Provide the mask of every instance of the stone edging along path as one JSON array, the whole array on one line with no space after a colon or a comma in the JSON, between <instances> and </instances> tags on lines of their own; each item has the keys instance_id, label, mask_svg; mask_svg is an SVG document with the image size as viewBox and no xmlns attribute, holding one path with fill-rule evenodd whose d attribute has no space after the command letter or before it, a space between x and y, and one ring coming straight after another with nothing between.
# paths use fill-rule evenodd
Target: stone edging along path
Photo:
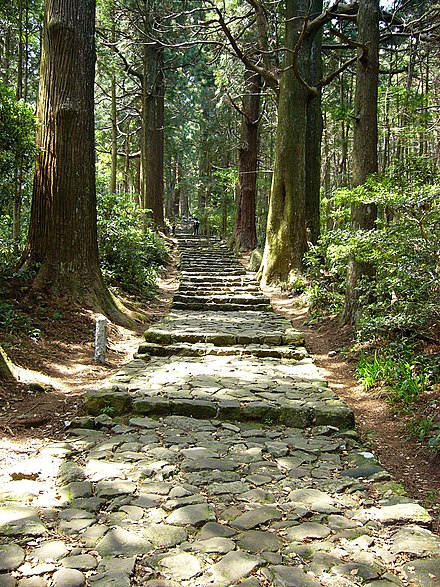
<instances>
[{"instance_id":1,"label":"stone edging along path","mask_svg":"<svg viewBox=\"0 0 440 587\"><path fill-rule=\"evenodd\" d=\"M274 314L251 275L247 275L219 241L180 237L182 281L169 316L148 331L136 357L99 389L85 391L85 403L90 415L69 423L65 442L47 443L39 452L2 475L0 515L0 586L38 587L127 586L173 587L242 586L310 587L399 586L438 587L440 583L440 538L430 532L431 517L423 507L406 497L403 491L358 440L351 411L329 388L305 350L302 336L285 320Z\"/></svg>"}]
</instances>

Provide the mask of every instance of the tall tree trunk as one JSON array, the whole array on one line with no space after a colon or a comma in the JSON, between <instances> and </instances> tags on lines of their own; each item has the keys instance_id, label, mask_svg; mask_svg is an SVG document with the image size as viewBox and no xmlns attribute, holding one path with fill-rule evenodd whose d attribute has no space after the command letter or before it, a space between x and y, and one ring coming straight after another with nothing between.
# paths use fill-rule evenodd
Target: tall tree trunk
<instances>
[{"instance_id":1,"label":"tall tree trunk","mask_svg":"<svg viewBox=\"0 0 440 587\"><path fill-rule=\"evenodd\" d=\"M96 210L94 123L94 73L95 55L94 38L95 0L47 0L46 5L40 77L40 94L37 114L39 121L37 142L38 156L34 179L33 196L27 250L23 261L28 264L42 264L34 280L34 287L56 295L62 295L86 305L98 308L117 319L123 318L103 283L98 258Z\"/></svg>"},{"instance_id":2,"label":"tall tree trunk","mask_svg":"<svg viewBox=\"0 0 440 587\"><path fill-rule=\"evenodd\" d=\"M111 120L111 161L110 180L109 189L110 193L116 193L117 187L117 173L118 151L118 140L117 142L118 135L117 122L116 81L116 77L113 73L111 80L111 112L110 116Z\"/></svg>"},{"instance_id":3,"label":"tall tree trunk","mask_svg":"<svg viewBox=\"0 0 440 587\"><path fill-rule=\"evenodd\" d=\"M255 249L257 245L256 222L256 186L258 162L258 135L259 111L261 87L261 75L245 70L243 105L242 104L243 113L241 127L241 143L239 151L239 160L238 191L236 207L236 214L233 239L235 246L242 251Z\"/></svg>"},{"instance_id":4,"label":"tall tree trunk","mask_svg":"<svg viewBox=\"0 0 440 587\"><path fill-rule=\"evenodd\" d=\"M263 283L269 283L287 279L290 274L302 270L304 253L307 247L305 190L306 180L305 163L306 151L305 147L307 128L307 108L309 93L298 80L292 68L292 55L303 26L303 20L307 14L308 4L307 0L286 0L286 31L285 42L287 49L283 72L280 82L278 118L274 169L266 232L266 240L262 263L259 274ZM307 68L308 52L304 46L297 53L296 66L303 78Z\"/></svg>"},{"instance_id":5,"label":"tall tree trunk","mask_svg":"<svg viewBox=\"0 0 440 587\"><path fill-rule=\"evenodd\" d=\"M211 171L210 154L210 149L208 140L209 132L206 122L209 120L209 113L206 107L204 107L202 120L206 123L205 124L201 131L200 146L198 160L198 165L199 183L197 197L197 213L205 229L206 229L207 218L206 209L209 197L209 188ZM194 214L194 210L190 210L190 214Z\"/></svg>"},{"instance_id":6,"label":"tall tree trunk","mask_svg":"<svg viewBox=\"0 0 440 587\"><path fill-rule=\"evenodd\" d=\"M355 114L353 138L353 185L358 186L365 183L369 175L377 172L378 166L377 146L378 142L377 111L379 54L379 9L378 0L364 0L359 4L358 19L358 41L364 47L358 49L358 53L354 110ZM349 262L344 314L343 318L346 323L355 324L358 320L361 312L360 301L359 283L362 277L372 277L375 269L369 264L352 257ZM373 203L352 204L351 213L351 228L355 231L369 231L375 228L375 224L377 217L377 206Z\"/></svg>"},{"instance_id":7,"label":"tall tree trunk","mask_svg":"<svg viewBox=\"0 0 440 587\"><path fill-rule=\"evenodd\" d=\"M306 163L306 224L308 232L308 238L313 244L317 243L320 233L321 152L322 135L323 129L321 97L321 90L317 95L310 94L307 106L307 130L306 151L305 155ZM321 28L311 43L310 50L310 58L308 62L308 70L306 79L311 86L315 86L322 76L322 30ZM322 12L323 0L314 0L311 4L311 18L315 17Z\"/></svg>"},{"instance_id":8,"label":"tall tree trunk","mask_svg":"<svg viewBox=\"0 0 440 587\"><path fill-rule=\"evenodd\" d=\"M181 204L181 187L182 169L182 165L180 157L178 155L175 165L175 183L173 191L172 202L172 212L171 216L173 220L179 219Z\"/></svg>"},{"instance_id":9,"label":"tall tree trunk","mask_svg":"<svg viewBox=\"0 0 440 587\"><path fill-rule=\"evenodd\" d=\"M111 111L110 115L111 125L111 159L110 182L109 189L110 193L116 193L117 185L117 172L118 150L117 106L117 100L116 77L115 72L112 70L111 81ZM111 31L111 41L114 45L116 42L115 8L114 3L113 2L110 9L111 11L112 24ZM111 69L115 69L113 65Z\"/></svg>"},{"instance_id":10,"label":"tall tree trunk","mask_svg":"<svg viewBox=\"0 0 440 587\"><path fill-rule=\"evenodd\" d=\"M164 228L164 167L164 86L163 63L163 49L158 46L146 43L144 47L143 100L143 111L142 162L142 184L143 204L146 209L151 210L151 219L158 228Z\"/></svg>"},{"instance_id":11,"label":"tall tree trunk","mask_svg":"<svg viewBox=\"0 0 440 587\"><path fill-rule=\"evenodd\" d=\"M15 179L13 209L13 240L15 253L18 254L21 234L22 196L22 186L23 176L22 171L19 167L17 170L16 168ZM23 13L23 0L19 0L18 7L18 38L17 75L16 96L17 100L21 100L23 97L23 86L24 82L23 69L24 38Z\"/></svg>"}]
</instances>

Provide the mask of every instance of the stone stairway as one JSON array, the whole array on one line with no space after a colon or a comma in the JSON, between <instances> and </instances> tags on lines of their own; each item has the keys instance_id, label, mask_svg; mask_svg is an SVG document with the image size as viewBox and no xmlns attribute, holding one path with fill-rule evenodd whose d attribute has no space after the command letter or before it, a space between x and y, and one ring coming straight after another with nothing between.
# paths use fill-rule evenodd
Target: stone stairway
<instances>
[{"instance_id":1,"label":"stone stairway","mask_svg":"<svg viewBox=\"0 0 440 587\"><path fill-rule=\"evenodd\" d=\"M85 404L91 414L66 423L66 439L57 442L46 439L33 443L32 453L0 473L0 587L282 587L440 587L440 537L431 532L432 518L424 507L410 500L353 431L353 413L329 388L304 348L302 337L289 323L269 310L227 308L240 294L260 296L254 281L230 257L219 242L180 237L182 280L178 296L186 304L185 287L208 304L202 309L173 307L169 315L148 331L136 357L98 389L84 391ZM0 452L9 450L7 439L0 440ZM216 264L209 265L209 253L216 251ZM212 302L210 294L220 292L220 301Z\"/></svg>"},{"instance_id":2,"label":"stone stairway","mask_svg":"<svg viewBox=\"0 0 440 587\"><path fill-rule=\"evenodd\" d=\"M261 421L286 424L299 428L329 424L340 429L353 428L354 422L352 410L333 393L307 353L302 334L294 330L289 322L272 311L269 301L259 288L253 274L248 274L220 241L182 236L179 240L181 281L170 312L164 319L145 333L145 340L134 359L100 390L93 390L85 396L87 410L94 415L111 408L116 414L131 413L144 416L176 415L234 421Z\"/></svg>"},{"instance_id":3,"label":"stone stairway","mask_svg":"<svg viewBox=\"0 0 440 587\"><path fill-rule=\"evenodd\" d=\"M253 276L248 275L235 258L230 253L225 244L207 239L200 239L180 238L179 245L181 256L180 266L181 272L181 280L179 291L174 297L173 308L185 310L238 311L244 310L267 311L271 310L270 302L261 291L255 281Z\"/></svg>"}]
</instances>

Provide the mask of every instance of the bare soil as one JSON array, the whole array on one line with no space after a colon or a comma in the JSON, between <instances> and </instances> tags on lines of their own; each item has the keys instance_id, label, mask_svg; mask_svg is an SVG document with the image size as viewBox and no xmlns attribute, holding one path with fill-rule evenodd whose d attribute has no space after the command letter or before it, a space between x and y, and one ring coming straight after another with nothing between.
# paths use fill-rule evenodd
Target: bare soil
<instances>
[{"instance_id":1,"label":"bare soil","mask_svg":"<svg viewBox=\"0 0 440 587\"><path fill-rule=\"evenodd\" d=\"M147 326L167 313L172 296L177 287L176 271L172 270L165 279L159 280L157 296L142 307L143 318L130 329L110 324L106 364L96 365L93 360L93 345L96 314L63 304L58 300L49 302L34 295L32 291L21 284L10 283L0 289L0 302L12 304L24 322L28 321L27 333L12 324L6 331L0 331L0 339L17 368L19 379L18 383L0 383L0 462L4 464L21 454L32 452L38 443L63 438L64 422L81 413L81 394L84 389L98 385L131 359ZM339 326L336 319L327 319L313 327L306 324L307 310L299 305L296 298L277 289L265 289L266 294L271 297L275 310L289 318L297 328L305 333L308 348L332 387L355 411L358 428L365 441L371 444L382 463L405 488L409 494L431 510L435 520L434 529L439 530L440 496L440 455L431 453L414 438L408 436L399 417L392 413L387 403L377 394L364 392L354 376L354 361L339 351L350 343L350 331Z\"/></svg>"}]
</instances>

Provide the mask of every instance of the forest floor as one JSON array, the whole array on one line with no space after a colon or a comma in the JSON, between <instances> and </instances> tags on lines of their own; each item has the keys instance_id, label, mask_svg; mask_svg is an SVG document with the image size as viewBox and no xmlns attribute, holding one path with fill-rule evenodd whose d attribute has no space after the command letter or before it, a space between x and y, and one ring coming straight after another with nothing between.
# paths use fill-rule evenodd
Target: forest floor
<instances>
[{"instance_id":1,"label":"forest floor","mask_svg":"<svg viewBox=\"0 0 440 587\"><path fill-rule=\"evenodd\" d=\"M63 438L64 422L82 413L81 396L84 389L97 386L132 358L148 325L158 320L167 313L172 296L177 287L177 274L174 270L158 282L157 296L147 304L143 320L129 329L112 324L109 329L107 362L103 365L96 365L93 360L95 314L63 305L59 300L50 303L32 293L25 285L11 282L0 290L0 313L13 306L15 319L11 318L7 330L0 330L0 337L9 356L18 367L19 383L0 384L0 466L8 465L15 459L23 458L48 439L54 440ZM409 495L431 510L434 518L434 531L440 531L440 454L427 451L416 438L409 437L401 418L392 412L388 404L377 394L364 391L355 379L355 363L348 353L339 352L350 345L350 333L339 325L336 319L326 319L316 326L307 326L307 308L300 304L298 298L274 288L266 288L265 293L270 296L275 310L293 321L294 326L305 333L307 347L332 387L355 411L358 430L396 480L404 485Z\"/></svg>"}]
</instances>

